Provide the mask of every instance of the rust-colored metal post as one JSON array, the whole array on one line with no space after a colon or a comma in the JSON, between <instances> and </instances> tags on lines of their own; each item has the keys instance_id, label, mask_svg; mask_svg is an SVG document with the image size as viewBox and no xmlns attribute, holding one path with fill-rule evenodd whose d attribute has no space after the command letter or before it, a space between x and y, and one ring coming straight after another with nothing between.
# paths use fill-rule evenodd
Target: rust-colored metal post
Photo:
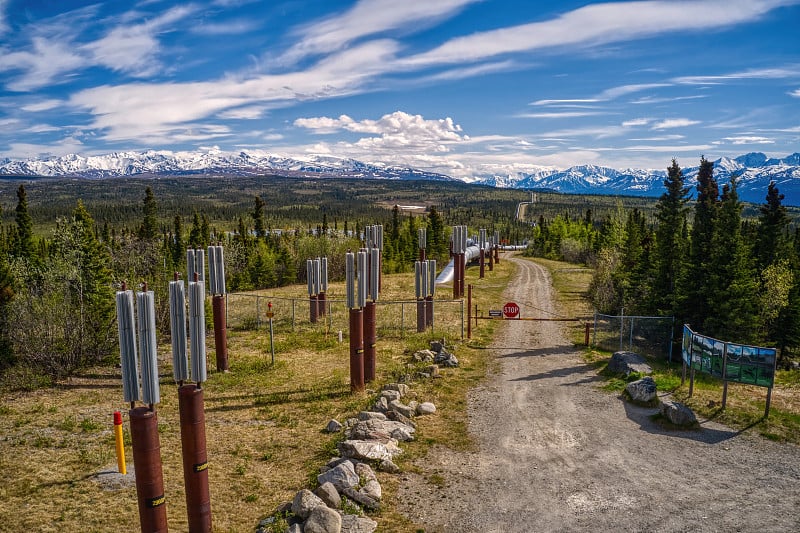
<instances>
[{"instance_id":1,"label":"rust-colored metal post","mask_svg":"<svg viewBox=\"0 0 800 533\"><path fill-rule=\"evenodd\" d=\"M489 271L491 272L493 271L494 263L494 258L491 247L488 252L488 263Z\"/></svg>"},{"instance_id":2,"label":"rust-colored metal post","mask_svg":"<svg viewBox=\"0 0 800 533\"><path fill-rule=\"evenodd\" d=\"M460 282L459 286L460 292L459 297L463 298L465 293L466 275L465 277L466 271L466 257L465 253L459 254L460 260L460 270L459 268L460 276Z\"/></svg>"},{"instance_id":3,"label":"rust-colored metal post","mask_svg":"<svg viewBox=\"0 0 800 533\"><path fill-rule=\"evenodd\" d=\"M472 322L472 318L470 315L472 308L472 284L468 285L467 298L467 311L468 315L467 326L467 338L471 340L472 325L471 327Z\"/></svg>"},{"instance_id":4,"label":"rust-colored metal post","mask_svg":"<svg viewBox=\"0 0 800 533\"><path fill-rule=\"evenodd\" d=\"M419 261L423 261L422 262L426 261L426 249L424 248L419 248Z\"/></svg>"},{"instance_id":5,"label":"rust-colored metal post","mask_svg":"<svg viewBox=\"0 0 800 533\"><path fill-rule=\"evenodd\" d=\"M417 299L417 332L420 333L424 332L426 328L425 305L425 300L421 298Z\"/></svg>"},{"instance_id":6,"label":"rust-colored metal post","mask_svg":"<svg viewBox=\"0 0 800 533\"><path fill-rule=\"evenodd\" d=\"M217 371L224 372L229 371L227 348L226 315L225 295L216 295L212 297L212 303L213 319L215 339L216 361Z\"/></svg>"},{"instance_id":7,"label":"rust-colored metal post","mask_svg":"<svg viewBox=\"0 0 800 533\"><path fill-rule=\"evenodd\" d=\"M589 347L590 343L590 328L591 326L589 322L585 323L585 329L584 334L585 332L584 342L585 346Z\"/></svg>"},{"instance_id":8,"label":"rust-colored metal post","mask_svg":"<svg viewBox=\"0 0 800 533\"><path fill-rule=\"evenodd\" d=\"M453 288L453 300L460 298L460 293L459 288L460 278L458 266L458 254L452 254L453 268L453 274L452 278Z\"/></svg>"},{"instance_id":9,"label":"rust-colored metal post","mask_svg":"<svg viewBox=\"0 0 800 533\"><path fill-rule=\"evenodd\" d=\"M363 310L363 332L364 338L363 342L364 372L364 382L367 383L374 381L376 372L376 342L377 338L376 327L376 310L377 304L373 301L367 301Z\"/></svg>"},{"instance_id":10,"label":"rust-colored metal post","mask_svg":"<svg viewBox=\"0 0 800 533\"><path fill-rule=\"evenodd\" d=\"M433 307L434 309L433 296L428 295L425 299L426 311L425 310L426 327L433 327Z\"/></svg>"},{"instance_id":11,"label":"rust-colored metal post","mask_svg":"<svg viewBox=\"0 0 800 533\"><path fill-rule=\"evenodd\" d=\"M483 279L485 275L485 250L481 247L479 254L479 263L480 267L479 274L480 279Z\"/></svg>"},{"instance_id":12,"label":"rust-colored metal post","mask_svg":"<svg viewBox=\"0 0 800 533\"><path fill-rule=\"evenodd\" d=\"M161 459L157 416L156 412L146 407L137 407L129 410L133 454L136 477L136 485L141 531L145 533L168 531Z\"/></svg>"},{"instance_id":13,"label":"rust-colored metal post","mask_svg":"<svg viewBox=\"0 0 800 533\"><path fill-rule=\"evenodd\" d=\"M317 295L312 295L309 299L310 321L312 324L316 324L318 320L318 299Z\"/></svg>"},{"instance_id":14,"label":"rust-colored metal post","mask_svg":"<svg viewBox=\"0 0 800 533\"><path fill-rule=\"evenodd\" d=\"M499 245L495 245L494 250L494 259L495 263L499 264L500 263L499 250Z\"/></svg>"},{"instance_id":15,"label":"rust-colored metal post","mask_svg":"<svg viewBox=\"0 0 800 533\"><path fill-rule=\"evenodd\" d=\"M183 460L183 466L188 523L190 532L210 532L212 528L211 510L208 473L203 390L194 384L187 384L179 388L179 402L181 437Z\"/></svg>"},{"instance_id":16,"label":"rust-colored metal post","mask_svg":"<svg viewBox=\"0 0 800 533\"><path fill-rule=\"evenodd\" d=\"M327 314L327 309L326 296L325 292L320 292L317 297L318 313L319 317L325 317Z\"/></svg>"},{"instance_id":17,"label":"rust-colored metal post","mask_svg":"<svg viewBox=\"0 0 800 533\"><path fill-rule=\"evenodd\" d=\"M350 346L350 366L351 392L364 391L364 365L363 332L363 311L359 308L353 308L349 310Z\"/></svg>"}]
</instances>

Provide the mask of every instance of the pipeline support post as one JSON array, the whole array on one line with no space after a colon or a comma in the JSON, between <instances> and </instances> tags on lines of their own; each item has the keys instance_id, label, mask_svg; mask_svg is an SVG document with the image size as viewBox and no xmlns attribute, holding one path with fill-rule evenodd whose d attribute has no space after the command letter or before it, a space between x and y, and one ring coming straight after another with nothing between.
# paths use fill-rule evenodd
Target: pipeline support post
<instances>
[{"instance_id":1,"label":"pipeline support post","mask_svg":"<svg viewBox=\"0 0 800 533\"><path fill-rule=\"evenodd\" d=\"M483 279L485 276L485 252L484 248L481 248L479 252L479 263L480 267L479 274L480 279Z\"/></svg>"},{"instance_id":2,"label":"pipeline support post","mask_svg":"<svg viewBox=\"0 0 800 533\"><path fill-rule=\"evenodd\" d=\"M426 327L433 327L433 312L434 300L432 295L428 295L425 299L425 323Z\"/></svg>"},{"instance_id":3,"label":"pipeline support post","mask_svg":"<svg viewBox=\"0 0 800 533\"><path fill-rule=\"evenodd\" d=\"M376 328L376 310L377 306L375 301L367 301L363 309L363 336L364 380L365 384L375 380L376 366L376 343L377 339Z\"/></svg>"},{"instance_id":4,"label":"pipeline support post","mask_svg":"<svg viewBox=\"0 0 800 533\"><path fill-rule=\"evenodd\" d=\"M225 295L214 295L212 299L213 322L214 326L215 339L216 361L217 371L226 373L229 369L227 349L226 312Z\"/></svg>"},{"instance_id":5,"label":"pipeline support post","mask_svg":"<svg viewBox=\"0 0 800 533\"><path fill-rule=\"evenodd\" d=\"M471 339L472 328L471 323L472 319L470 315L472 307L472 284L468 285L467 298L467 311L468 315L467 326L467 339Z\"/></svg>"},{"instance_id":6,"label":"pipeline support post","mask_svg":"<svg viewBox=\"0 0 800 533\"><path fill-rule=\"evenodd\" d=\"M309 299L309 309L310 311L309 316L311 324L316 324L318 320L318 295L311 295Z\"/></svg>"},{"instance_id":7,"label":"pipeline support post","mask_svg":"<svg viewBox=\"0 0 800 533\"><path fill-rule=\"evenodd\" d=\"M203 389L193 384L188 384L180 387L178 391L185 491L189 532L212 532L212 524L207 457Z\"/></svg>"},{"instance_id":8,"label":"pipeline support post","mask_svg":"<svg viewBox=\"0 0 800 533\"><path fill-rule=\"evenodd\" d=\"M423 333L426 328L426 304L425 299L421 298L417 298L417 333Z\"/></svg>"},{"instance_id":9,"label":"pipeline support post","mask_svg":"<svg viewBox=\"0 0 800 533\"><path fill-rule=\"evenodd\" d=\"M350 366L351 392L363 391L365 387L364 382L364 360L363 337L363 310L360 308L351 308L349 311L349 319L350 337L349 341L350 353Z\"/></svg>"},{"instance_id":10,"label":"pipeline support post","mask_svg":"<svg viewBox=\"0 0 800 533\"><path fill-rule=\"evenodd\" d=\"M135 407L129 411L134 462L136 470L136 485L141 531L145 533L168 531L161 459L157 415L155 411L145 407Z\"/></svg>"}]
</instances>

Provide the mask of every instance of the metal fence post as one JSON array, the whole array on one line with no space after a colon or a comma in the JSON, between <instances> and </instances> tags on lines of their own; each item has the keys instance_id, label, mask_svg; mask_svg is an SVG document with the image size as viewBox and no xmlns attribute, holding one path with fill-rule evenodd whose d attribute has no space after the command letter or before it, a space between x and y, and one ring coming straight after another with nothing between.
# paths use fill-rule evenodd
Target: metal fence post
<instances>
[{"instance_id":1,"label":"metal fence post","mask_svg":"<svg viewBox=\"0 0 800 533\"><path fill-rule=\"evenodd\" d=\"M292 298L292 315L291 328L294 333L295 327L295 300L296 299Z\"/></svg>"},{"instance_id":2,"label":"metal fence post","mask_svg":"<svg viewBox=\"0 0 800 533\"><path fill-rule=\"evenodd\" d=\"M630 321L629 344L629 351L633 351L633 344L632 346L633 340L633 333L635 316L631 316Z\"/></svg>"}]
</instances>

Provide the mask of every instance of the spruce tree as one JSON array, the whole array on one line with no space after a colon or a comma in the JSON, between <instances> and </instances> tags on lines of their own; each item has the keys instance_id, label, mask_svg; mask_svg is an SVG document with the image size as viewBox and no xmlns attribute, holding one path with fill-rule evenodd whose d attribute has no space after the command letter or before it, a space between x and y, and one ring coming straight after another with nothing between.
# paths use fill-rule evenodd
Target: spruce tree
<instances>
[{"instance_id":1,"label":"spruce tree","mask_svg":"<svg viewBox=\"0 0 800 533\"><path fill-rule=\"evenodd\" d=\"M33 222L28 210L27 194L23 185L21 184L17 191L18 202L16 208L16 223L17 227L14 242L13 252L16 257L31 259L34 254L33 229Z\"/></svg>"},{"instance_id":2,"label":"spruce tree","mask_svg":"<svg viewBox=\"0 0 800 533\"><path fill-rule=\"evenodd\" d=\"M709 251L707 268L708 282L705 288L705 300L708 312L704 322L704 333L721 339L737 342L752 343L758 341L757 334L759 328L757 302L758 290L750 249L742 237L742 205L738 197L736 176L732 176L728 185L724 186L714 233Z\"/></svg>"},{"instance_id":3,"label":"spruce tree","mask_svg":"<svg viewBox=\"0 0 800 533\"><path fill-rule=\"evenodd\" d=\"M759 223L757 233L756 258L761 269L779 260L788 258L790 251L789 240L787 231L791 221L782 202L784 195L780 193L774 181L769 184L765 204L760 207Z\"/></svg>"},{"instance_id":4,"label":"spruce tree","mask_svg":"<svg viewBox=\"0 0 800 533\"><path fill-rule=\"evenodd\" d=\"M256 238L263 239L266 235L266 231L264 215L264 210L265 204L260 196L256 195L254 209L252 213L252 217L254 222L254 227Z\"/></svg>"},{"instance_id":5,"label":"spruce tree","mask_svg":"<svg viewBox=\"0 0 800 533\"><path fill-rule=\"evenodd\" d=\"M711 289L710 254L712 249L719 211L719 187L713 175L713 163L702 157L697 177L697 189L698 193L695 208L694 221L692 226L687 273L683 279L684 286L681 292L681 314L684 321L689 323L695 331L703 332L705 321L712 311L708 302L708 293Z\"/></svg>"},{"instance_id":6,"label":"spruce tree","mask_svg":"<svg viewBox=\"0 0 800 533\"><path fill-rule=\"evenodd\" d=\"M657 203L655 216L658 222L656 230L653 254L653 270L650 291L650 312L654 314L675 314L678 310L679 297L678 293L679 281L685 265L687 250L686 241L683 234L686 224L686 216L689 188L685 186L683 172L674 158L672 164L667 170L668 174L664 182L666 192L661 195Z\"/></svg>"},{"instance_id":7,"label":"spruce tree","mask_svg":"<svg viewBox=\"0 0 800 533\"><path fill-rule=\"evenodd\" d=\"M157 205L152 189L148 186L145 192L145 197L143 200L143 216L142 223L139 229L138 233L139 239L150 241L155 240L158 236Z\"/></svg>"},{"instance_id":8,"label":"spruce tree","mask_svg":"<svg viewBox=\"0 0 800 533\"><path fill-rule=\"evenodd\" d=\"M180 215L175 215L173 222L173 237L171 245L172 261L176 269L182 265L186 256L186 244L183 237L183 232L182 219Z\"/></svg>"}]
</instances>

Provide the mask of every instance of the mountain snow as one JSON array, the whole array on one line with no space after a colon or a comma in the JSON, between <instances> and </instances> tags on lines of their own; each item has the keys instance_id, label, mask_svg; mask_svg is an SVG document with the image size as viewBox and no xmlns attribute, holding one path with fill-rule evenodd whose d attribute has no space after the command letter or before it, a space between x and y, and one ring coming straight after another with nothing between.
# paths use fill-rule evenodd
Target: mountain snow
<instances>
[{"instance_id":1,"label":"mountain snow","mask_svg":"<svg viewBox=\"0 0 800 533\"><path fill-rule=\"evenodd\" d=\"M77 177L96 179L126 176L193 175L253 175L274 174L298 176L400 179L453 180L450 176L413 168L366 162L327 155L312 155L304 158L288 157L261 151L226 152L213 150L177 152L150 150L142 152L125 151L95 156L70 155L37 159L20 160L0 159L0 176ZM615 169L593 165L581 165L563 169L548 167L534 167L531 171L506 174L477 174L459 179L466 182L502 188L547 189L567 193L656 196L663 193L666 170L640 169ZM714 161L715 177L721 185L737 174L739 195L745 201L763 203L770 180L776 182L788 205L800 205L800 152L781 159L768 158L764 153L753 152L733 158L724 157ZM694 185L698 167L683 168L687 185Z\"/></svg>"}]
</instances>

